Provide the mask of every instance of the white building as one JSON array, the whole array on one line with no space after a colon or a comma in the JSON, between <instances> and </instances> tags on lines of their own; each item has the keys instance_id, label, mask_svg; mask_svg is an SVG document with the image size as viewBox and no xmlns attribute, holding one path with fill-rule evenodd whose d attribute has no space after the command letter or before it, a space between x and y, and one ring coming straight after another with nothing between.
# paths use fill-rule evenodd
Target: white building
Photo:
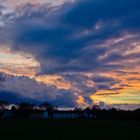
<instances>
[{"instance_id":1,"label":"white building","mask_svg":"<svg viewBox=\"0 0 140 140\"><path fill-rule=\"evenodd\" d=\"M34 119L47 119L48 117L48 112L46 111L34 111L29 114L29 118Z\"/></svg>"},{"instance_id":2,"label":"white building","mask_svg":"<svg viewBox=\"0 0 140 140\"><path fill-rule=\"evenodd\" d=\"M76 112L72 111L55 111L53 114L53 118L61 119L65 118L63 119L67 118L65 119L72 118L78 118L79 116Z\"/></svg>"},{"instance_id":3,"label":"white building","mask_svg":"<svg viewBox=\"0 0 140 140\"><path fill-rule=\"evenodd\" d=\"M16 115L13 111L9 110L4 110L2 116L2 118L15 118L16 116Z\"/></svg>"}]
</instances>

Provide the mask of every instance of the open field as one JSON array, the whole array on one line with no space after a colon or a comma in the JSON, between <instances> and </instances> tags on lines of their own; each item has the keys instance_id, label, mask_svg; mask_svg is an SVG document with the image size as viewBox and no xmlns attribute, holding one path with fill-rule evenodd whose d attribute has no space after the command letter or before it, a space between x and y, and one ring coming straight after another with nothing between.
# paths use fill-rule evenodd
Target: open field
<instances>
[{"instance_id":1,"label":"open field","mask_svg":"<svg viewBox=\"0 0 140 140\"><path fill-rule=\"evenodd\" d=\"M108 138L109 139L121 139L119 138L128 139L132 139L132 140L136 139L140 139L140 121L121 121L101 120L0 120L0 131L1 137L7 138L10 139L15 138L20 140L21 139L29 140L34 139L43 140L41 139L48 140L65 140L69 139L74 140L82 140L80 139L89 140L95 140Z\"/></svg>"}]
</instances>

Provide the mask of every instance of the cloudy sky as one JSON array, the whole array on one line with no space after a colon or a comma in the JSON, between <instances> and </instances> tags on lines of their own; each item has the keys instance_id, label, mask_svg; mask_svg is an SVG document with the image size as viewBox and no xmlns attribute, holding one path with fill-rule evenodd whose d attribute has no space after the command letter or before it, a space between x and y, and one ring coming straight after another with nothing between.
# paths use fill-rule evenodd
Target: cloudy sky
<instances>
[{"instance_id":1,"label":"cloudy sky","mask_svg":"<svg viewBox=\"0 0 140 140\"><path fill-rule=\"evenodd\" d=\"M0 0L0 98L13 102L29 101L34 102L40 102L47 101L53 104L63 107L73 107L78 105L82 106L91 105L94 103L104 104L108 106L113 106L131 109L140 107L140 24L140 1L136 0L119 0L115 1L111 0Z\"/></svg>"}]
</instances>

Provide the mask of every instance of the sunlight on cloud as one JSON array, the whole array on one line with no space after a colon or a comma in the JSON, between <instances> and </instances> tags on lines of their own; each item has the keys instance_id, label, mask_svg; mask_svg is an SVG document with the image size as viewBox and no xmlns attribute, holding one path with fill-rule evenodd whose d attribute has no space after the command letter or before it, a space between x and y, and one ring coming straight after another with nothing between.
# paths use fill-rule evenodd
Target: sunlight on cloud
<instances>
[{"instance_id":1,"label":"sunlight on cloud","mask_svg":"<svg viewBox=\"0 0 140 140\"><path fill-rule=\"evenodd\" d=\"M94 102L95 101L101 102L101 101L106 103L107 104L140 104L140 96L138 94L137 95L133 89L133 93L132 94L124 93L123 93L119 95L106 95L108 94L104 95L96 95L96 94L91 96L91 98Z\"/></svg>"},{"instance_id":2,"label":"sunlight on cloud","mask_svg":"<svg viewBox=\"0 0 140 140\"><path fill-rule=\"evenodd\" d=\"M127 51L126 54L127 54L140 53L140 42L139 44L135 43L137 44L134 44L133 49Z\"/></svg>"},{"instance_id":3,"label":"sunlight on cloud","mask_svg":"<svg viewBox=\"0 0 140 140\"><path fill-rule=\"evenodd\" d=\"M81 106L85 106L86 104L84 98L81 96L79 96L77 100L76 99L77 104Z\"/></svg>"},{"instance_id":4,"label":"sunlight on cloud","mask_svg":"<svg viewBox=\"0 0 140 140\"><path fill-rule=\"evenodd\" d=\"M0 48L0 71L3 72L8 73L14 75L20 75L29 76L31 77L35 75L39 69L40 65L35 59L34 57L30 55L17 52L10 50L7 46L1 45Z\"/></svg>"},{"instance_id":5,"label":"sunlight on cloud","mask_svg":"<svg viewBox=\"0 0 140 140\"><path fill-rule=\"evenodd\" d=\"M140 104L140 74L137 72L140 70L136 69L132 69L134 70L125 70L118 72L120 71L107 73L102 74L105 76L112 77L115 79L117 79L121 82L119 83L117 83L111 87L107 90L103 89L104 90L99 90L95 93L94 93L89 97L94 101L101 102L105 102L107 104Z\"/></svg>"},{"instance_id":6,"label":"sunlight on cloud","mask_svg":"<svg viewBox=\"0 0 140 140\"><path fill-rule=\"evenodd\" d=\"M67 82L63 79L64 78L58 75L43 75L41 76L37 76L36 79L37 81L47 85L51 85L55 86L59 89L63 89L68 90L72 88L72 85L68 82Z\"/></svg>"}]
</instances>

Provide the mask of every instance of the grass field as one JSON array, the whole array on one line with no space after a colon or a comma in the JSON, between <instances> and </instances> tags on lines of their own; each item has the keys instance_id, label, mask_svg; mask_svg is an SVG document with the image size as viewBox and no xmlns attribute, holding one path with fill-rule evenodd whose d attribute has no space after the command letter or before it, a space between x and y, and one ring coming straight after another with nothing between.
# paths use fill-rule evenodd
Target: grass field
<instances>
[{"instance_id":1,"label":"grass field","mask_svg":"<svg viewBox=\"0 0 140 140\"><path fill-rule=\"evenodd\" d=\"M4 139L8 138L9 140L15 138L20 140L21 139L30 140L34 139L43 140L65 140L69 139L74 140L79 140L83 139L85 140L112 139L112 140L117 139L117 140L121 138L134 140L135 139L140 139L140 122L138 121L125 121L97 120L48 120L0 120L0 134L3 139Z\"/></svg>"}]
</instances>

